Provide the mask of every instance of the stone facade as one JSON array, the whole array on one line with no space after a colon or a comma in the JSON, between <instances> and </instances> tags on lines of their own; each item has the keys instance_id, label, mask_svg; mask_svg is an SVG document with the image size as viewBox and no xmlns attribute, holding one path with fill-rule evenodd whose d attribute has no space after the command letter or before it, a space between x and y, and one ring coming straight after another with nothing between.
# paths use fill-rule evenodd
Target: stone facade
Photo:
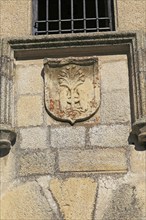
<instances>
[{"instance_id":1,"label":"stone facade","mask_svg":"<svg viewBox=\"0 0 146 220\"><path fill-rule=\"evenodd\" d=\"M115 0L116 31L105 33L75 34L40 36L31 36L32 10L31 0L0 0L0 115L0 190L1 194L0 207L0 220L7 220L47 220L146 220L146 85L145 81L146 75L146 19L145 15L146 7L146 1L129 0ZM97 64L93 65L93 59Z\"/></svg>"}]
</instances>

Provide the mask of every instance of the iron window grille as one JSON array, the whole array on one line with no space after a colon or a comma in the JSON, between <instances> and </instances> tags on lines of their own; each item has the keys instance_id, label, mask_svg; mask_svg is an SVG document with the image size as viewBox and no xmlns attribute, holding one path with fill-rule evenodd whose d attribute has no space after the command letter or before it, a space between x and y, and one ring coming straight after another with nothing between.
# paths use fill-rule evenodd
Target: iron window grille
<instances>
[{"instance_id":1,"label":"iron window grille","mask_svg":"<svg viewBox=\"0 0 146 220\"><path fill-rule=\"evenodd\" d=\"M72 33L93 32L110 31L114 31L114 21L113 4L113 0L33 0L33 34L37 35L48 34L55 34Z\"/></svg>"}]
</instances>

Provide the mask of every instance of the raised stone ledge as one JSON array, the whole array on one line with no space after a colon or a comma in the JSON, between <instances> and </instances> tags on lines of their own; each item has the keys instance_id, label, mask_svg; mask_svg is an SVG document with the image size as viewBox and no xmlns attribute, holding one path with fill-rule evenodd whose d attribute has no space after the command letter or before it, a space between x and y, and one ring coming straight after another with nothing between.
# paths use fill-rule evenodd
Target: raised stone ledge
<instances>
[{"instance_id":1,"label":"raised stone ledge","mask_svg":"<svg viewBox=\"0 0 146 220\"><path fill-rule=\"evenodd\" d=\"M133 125L132 130L132 134L133 134L137 136L139 142L145 146L146 146L146 117L144 117L136 121Z\"/></svg>"},{"instance_id":2,"label":"raised stone ledge","mask_svg":"<svg viewBox=\"0 0 146 220\"><path fill-rule=\"evenodd\" d=\"M0 123L0 150L3 149L10 149L11 145L12 145L14 140L15 140L16 136L16 134L14 130L9 126L5 125L1 125Z\"/></svg>"}]
</instances>

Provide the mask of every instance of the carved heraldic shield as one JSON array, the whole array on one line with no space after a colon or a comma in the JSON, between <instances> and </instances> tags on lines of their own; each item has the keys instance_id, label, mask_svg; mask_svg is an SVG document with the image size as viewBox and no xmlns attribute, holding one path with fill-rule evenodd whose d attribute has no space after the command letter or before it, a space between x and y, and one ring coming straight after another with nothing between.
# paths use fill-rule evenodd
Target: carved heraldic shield
<instances>
[{"instance_id":1,"label":"carved heraldic shield","mask_svg":"<svg viewBox=\"0 0 146 220\"><path fill-rule=\"evenodd\" d=\"M63 121L67 121L73 124L78 121L82 121L87 119L97 112L100 104L100 87L98 65L98 57L81 57L83 58L75 57L68 57L70 58L54 59L44 59L44 72L45 94L45 105L48 112L52 117L58 120Z\"/></svg>"}]
</instances>

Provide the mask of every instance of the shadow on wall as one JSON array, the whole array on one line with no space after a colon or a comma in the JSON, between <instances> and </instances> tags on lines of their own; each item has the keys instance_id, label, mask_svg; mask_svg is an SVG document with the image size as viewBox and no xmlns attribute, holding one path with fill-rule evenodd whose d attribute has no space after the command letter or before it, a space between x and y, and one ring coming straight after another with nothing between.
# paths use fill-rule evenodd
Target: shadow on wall
<instances>
[{"instance_id":1,"label":"shadow on wall","mask_svg":"<svg viewBox=\"0 0 146 220\"><path fill-rule=\"evenodd\" d=\"M121 187L113 191L113 195L111 203L106 212L103 219L106 220L113 219L111 220L122 219L129 219L136 220L141 219L141 215L142 215L140 206L140 202L137 198L137 192L136 187L128 184L122 184Z\"/></svg>"},{"instance_id":2,"label":"shadow on wall","mask_svg":"<svg viewBox=\"0 0 146 220\"><path fill-rule=\"evenodd\" d=\"M0 148L0 158L5 156L8 155L11 149L12 148ZM15 144L16 140L16 137L11 143L11 147Z\"/></svg>"},{"instance_id":3,"label":"shadow on wall","mask_svg":"<svg viewBox=\"0 0 146 220\"><path fill-rule=\"evenodd\" d=\"M135 150L138 151L146 151L146 141L145 143L141 143L138 141L138 137L135 135L131 133L133 132L131 132L128 139L128 143L131 145L135 145Z\"/></svg>"}]
</instances>

